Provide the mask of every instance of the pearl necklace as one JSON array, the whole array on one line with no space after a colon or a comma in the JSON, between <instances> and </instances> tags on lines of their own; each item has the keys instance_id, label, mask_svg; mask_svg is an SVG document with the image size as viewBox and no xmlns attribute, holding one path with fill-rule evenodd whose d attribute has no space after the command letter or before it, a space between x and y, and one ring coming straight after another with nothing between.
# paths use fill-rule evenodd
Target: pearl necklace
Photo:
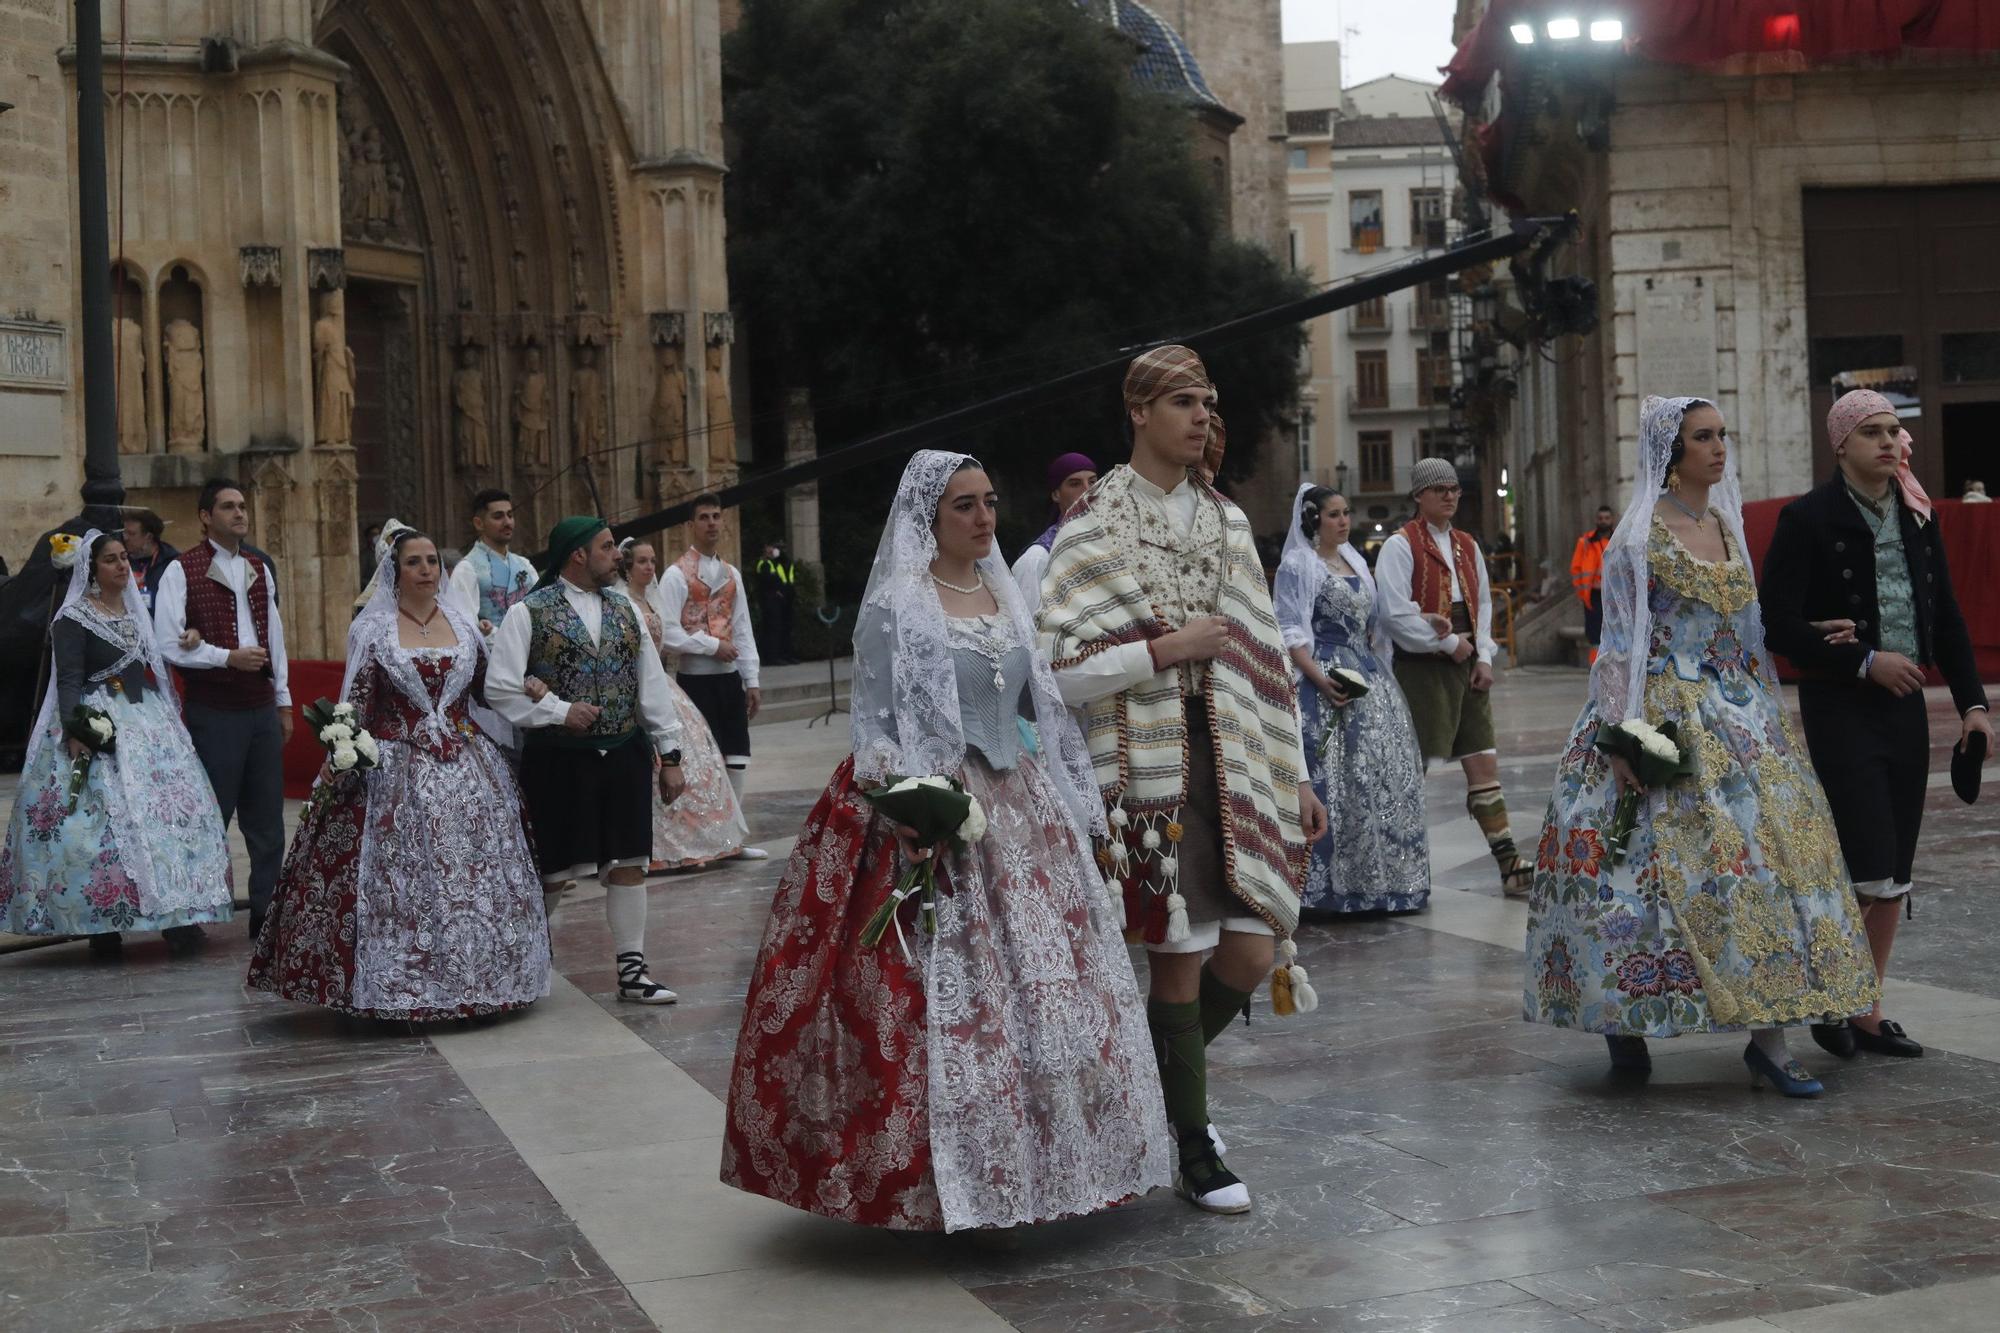
<instances>
[{"instance_id":1,"label":"pearl necklace","mask_svg":"<svg viewBox=\"0 0 2000 1333\"><path fill-rule=\"evenodd\" d=\"M934 583L943 588L964 595L974 595L980 592L984 587L983 580L976 574L974 583L969 586L963 586L952 583L932 571L930 575Z\"/></svg>"},{"instance_id":2,"label":"pearl necklace","mask_svg":"<svg viewBox=\"0 0 2000 1333\"><path fill-rule=\"evenodd\" d=\"M1667 500L1692 520L1697 530L1703 529L1707 514L1699 513L1670 491L1663 493Z\"/></svg>"}]
</instances>

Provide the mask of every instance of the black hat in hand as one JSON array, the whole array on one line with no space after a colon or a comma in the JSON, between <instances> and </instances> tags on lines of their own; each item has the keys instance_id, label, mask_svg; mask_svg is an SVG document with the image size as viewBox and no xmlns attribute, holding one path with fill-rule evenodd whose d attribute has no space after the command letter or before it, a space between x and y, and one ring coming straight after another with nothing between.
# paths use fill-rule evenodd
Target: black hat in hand
<instances>
[{"instance_id":1,"label":"black hat in hand","mask_svg":"<svg viewBox=\"0 0 2000 1333\"><path fill-rule=\"evenodd\" d=\"M1983 731L1970 731L1953 751L1951 763L1951 779L1953 788L1961 800L1968 804L1974 803L1978 798L1981 782L1981 770L1987 754L1987 738Z\"/></svg>"}]
</instances>

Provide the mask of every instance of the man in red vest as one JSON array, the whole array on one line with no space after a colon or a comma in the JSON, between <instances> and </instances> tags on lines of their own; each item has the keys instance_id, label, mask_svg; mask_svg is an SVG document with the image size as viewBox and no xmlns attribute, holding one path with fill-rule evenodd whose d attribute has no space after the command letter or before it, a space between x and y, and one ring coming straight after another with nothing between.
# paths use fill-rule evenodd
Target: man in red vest
<instances>
[{"instance_id":1,"label":"man in red vest","mask_svg":"<svg viewBox=\"0 0 2000 1333\"><path fill-rule=\"evenodd\" d=\"M1532 883L1532 864L1521 856L1513 839L1500 782L1490 699L1496 645L1491 636L1491 587L1484 558L1472 536L1451 526L1461 495L1456 469L1444 458L1421 459L1412 470L1411 493L1419 515L1388 538L1378 556L1376 576L1383 609L1394 643L1394 674L1408 704L1425 762L1442 759L1459 762L1467 778L1467 809L1479 826L1500 869L1504 894L1525 897Z\"/></svg>"},{"instance_id":2,"label":"man in red vest","mask_svg":"<svg viewBox=\"0 0 2000 1333\"><path fill-rule=\"evenodd\" d=\"M155 601L155 632L166 660L179 669L184 685L184 718L226 824L237 816L250 858L250 936L258 936L284 856L282 751L293 730L287 662L273 570L267 557L244 545L250 523L246 496L235 481L217 477L202 489L197 508L207 539L181 555L162 573ZM192 629L200 640L183 647L183 635Z\"/></svg>"},{"instance_id":3,"label":"man in red vest","mask_svg":"<svg viewBox=\"0 0 2000 1333\"><path fill-rule=\"evenodd\" d=\"M749 724L761 707L760 664L740 571L718 555L724 529L722 505L717 494L705 493L696 497L690 531L694 544L659 576L663 648L680 656L676 680L697 707L724 757L731 786L742 801L750 755ZM744 846L735 859L757 860L768 857L763 849Z\"/></svg>"}]
</instances>

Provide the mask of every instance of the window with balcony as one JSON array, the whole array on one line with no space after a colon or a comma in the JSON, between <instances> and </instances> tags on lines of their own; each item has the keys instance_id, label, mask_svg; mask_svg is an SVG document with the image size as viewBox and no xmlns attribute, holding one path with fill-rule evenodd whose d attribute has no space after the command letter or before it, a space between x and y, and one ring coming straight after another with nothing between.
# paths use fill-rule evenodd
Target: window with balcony
<instances>
[{"instance_id":1,"label":"window with balcony","mask_svg":"<svg viewBox=\"0 0 2000 1333\"><path fill-rule=\"evenodd\" d=\"M1360 351L1355 354L1355 407L1365 409L1386 409L1389 404L1389 392L1387 352L1378 351Z\"/></svg>"},{"instance_id":2,"label":"window with balcony","mask_svg":"<svg viewBox=\"0 0 2000 1333\"><path fill-rule=\"evenodd\" d=\"M1353 327L1358 330L1384 330L1388 328L1388 312L1385 298L1378 296L1365 301L1353 307Z\"/></svg>"},{"instance_id":3,"label":"window with balcony","mask_svg":"<svg viewBox=\"0 0 2000 1333\"><path fill-rule=\"evenodd\" d=\"M1387 492L1394 490L1393 469L1393 433L1389 431L1362 431L1357 437L1360 460L1361 489L1365 492Z\"/></svg>"},{"instance_id":4,"label":"window with balcony","mask_svg":"<svg viewBox=\"0 0 2000 1333\"><path fill-rule=\"evenodd\" d=\"M1420 348L1416 350L1416 380L1421 401L1426 405L1448 404L1450 398L1452 361L1448 349Z\"/></svg>"},{"instance_id":5,"label":"window with balcony","mask_svg":"<svg viewBox=\"0 0 2000 1333\"><path fill-rule=\"evenodd\" d=\"M1437 188L1419 188L1410 190L1411 245L1420 248L1441 248L1445 243L1445 231L1447 203L1445 192Z\"/></svg>"},{"instance_id":6,"label":"window with balcony","mask_svg":"<svg viewBox=\"0 0 2000 1333\"><path fill-rule=\"evenodd\" d=\"M1364 253L1379 250L1384 242L1383 213L1383 197L1381 191L1352 191L1349 196L1350 208L1350 244L1353 249Z\"/></svg>"},{"instance_id":7,"label":"window with balcony","mask_svg":"<svg viewBox=\"0 0 2000 1333\"><path fill-rule=\"evenodd\" d=\"M1418 290L1412 306L1413 329L1443 329L1449 326L1450 285L1448 279L1436 279L1422 285Z\"/></svg>"}]
</instances>

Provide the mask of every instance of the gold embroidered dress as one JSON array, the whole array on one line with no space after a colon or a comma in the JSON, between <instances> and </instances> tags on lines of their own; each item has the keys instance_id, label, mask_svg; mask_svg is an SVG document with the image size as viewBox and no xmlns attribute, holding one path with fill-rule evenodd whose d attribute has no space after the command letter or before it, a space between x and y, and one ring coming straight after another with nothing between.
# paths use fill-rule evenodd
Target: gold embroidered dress
<instances>
[{"instance_id":1,"label":"gold embroidered dress","mask_svg":"<svg viewBox=\"0 0 2000 1333\"><path fill-rule=\"evenodd\" d=\"M1645 795L1626 861L1614 867L1606 837L1618 795L1608 762L1593 746L1600 720L1595 701L1584 706L1561 763L1536 858L1526 959L1524 1010L1527 1020L1600 1033L1654 1037L1825 1020L1868 1012L1879 991L1824 796L1791 726L1777 682L1764 677L1742 631L1759 614L1752 575L1737 550L1721 563L1701 562L1655 518L1647 545L1650 644L1619 644L1606 623L1606 651L1647 654L1644 717L1656 726L1671 719L1696 753L1696 775Z\"/></svg>"}]
</instances>

